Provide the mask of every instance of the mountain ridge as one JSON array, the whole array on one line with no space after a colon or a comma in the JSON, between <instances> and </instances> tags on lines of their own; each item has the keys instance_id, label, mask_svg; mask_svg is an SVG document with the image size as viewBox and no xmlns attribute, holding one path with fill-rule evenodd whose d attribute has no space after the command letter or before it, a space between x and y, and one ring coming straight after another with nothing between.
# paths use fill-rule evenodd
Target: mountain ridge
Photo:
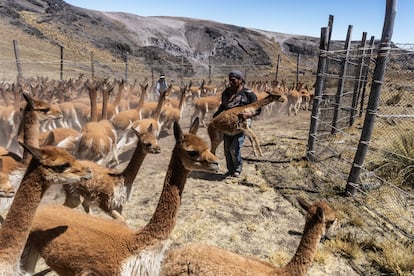
<instances>
[{"instance_id":1,"label":"mountain ridge","mask_svg":"<svg viewBox=\"0 0 414 276\"><path fill-rule=\"evenodd\" d=\"M70 5L62 0L0 0L0 19L8 25L18 28L29 35L48 42L54 45L61 45L76 52L76 47L85 52L98 50L106 52L101 58L103 63L108 63L112 60L124 60L127 52L129 59L141 64L147 72L156 65L155 72L160 72L166 68L178 74L178 64L185 68L185 75L190 76L196 74L199 66L205 67L211 64L232 66L243 65L261 66L268 69L269 73L275 68L279 54L285 62L283 70L290 72L295 69L294 60L298 53L302 55L302 62L316 68L317 57L319 44L319 38L287 34L243 27L208 20L183 17L152 16L148 17L122 12L106 12L86 9ZM219 73L224 74L229 68L224 67ZM117 70L111 67L108 71Z\"/></svg>"}]
</instances>

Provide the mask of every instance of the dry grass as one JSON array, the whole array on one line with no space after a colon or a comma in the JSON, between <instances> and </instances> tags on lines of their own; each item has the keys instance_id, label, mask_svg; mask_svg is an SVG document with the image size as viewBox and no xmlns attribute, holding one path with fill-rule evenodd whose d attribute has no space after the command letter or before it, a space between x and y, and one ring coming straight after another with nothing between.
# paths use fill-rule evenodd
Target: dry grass
<instances>
[{"instance_id":1,"label":"dry grass","mask_svg":"<svg viewBox=\"0 0 414 276\"><path fill-rule=\"evenodd\" d=\"M361 262L361 260L365 260L370 263L379 271L383 273L395 275L410 275L414 269L414 255L413 246L408 246L396 241L377 242L373 237L363 240L356 234L343 233L336 236L336 238L325 243L325 247L331 252L343 255L350 259L354 260L355 263Z\"/></svg>"},{"instance_id":2,"label":"dry grass","mask_svg":"<svg viewBox=\"0 0 414 276\"><path fill-rule=\"evenodd\" d=\"M368 256L372 259L373 264L378 267L378 270L384 273L389 273L395 275L411 275L414 270L414 250L413 245L408 246L397 241L387 241L379 245L379 250L371 252Z\"/></svg>"},{"instance_id":3,"label":"dry grass","mask_svg":"<svg viewBox=\"0 0 414 276\"><path fill-rule=\"evenodd\" d=\"M360 244L357 243L357 239L355 235L349 233L345 233L343 232L339 234L338 234L335 239L329 240L325 245L328 250L335 253L340 253L340 254L345 256L350 259L355 260L356 260L363 257L363 251L360 245Z\"/></svg>"},{"instance_id":4,"label":"dry grass","mask_svg":"<svg viewBox=\"0 0 414 276\"><path fill-rule=\"evenodd\" d=\"M403 184L414 188L414 136L412 131L408 131L402 133L397 137L391 141L391 145L389 149L385 149L382 160L377 161L376 168L373 168L379 176L397 185Z\"/></svg>"},{"instance_id":5,"label":"dry grass","mask_svg":"<svg viewBox=\"0 0 414 276\"><path fill-rule=\"evenodd\" d=\"M345 201L344 202L338 201L335 205L336 211L342 226L335 238L330 240L325 243L325 249L334 254L339 254L351 260L355 264L369 263L372 270L372 268L383 273L390 273L393 275L411 275L414 268L414 254L412 241L401 243L407 239L394 240L388 236L391 233L378 237L378 229L375 225L363 210L365 209ZM385 207L398 201L394 199L389 202L381 199L388 197L391 191L372 191L366 199L365 204L370 207L381 213L391 221L395 221L399 218L394 218L393 214L397 213L401 216L407 216L408 211L403 208L396 208L388 213ZM374 219L378 219L376 214L372 214ZM391 230L389 224L386 229ZM407 229L412 226L408 223ZM381 201L381 205L377 204Z\"/></svg>"}]
</instances>

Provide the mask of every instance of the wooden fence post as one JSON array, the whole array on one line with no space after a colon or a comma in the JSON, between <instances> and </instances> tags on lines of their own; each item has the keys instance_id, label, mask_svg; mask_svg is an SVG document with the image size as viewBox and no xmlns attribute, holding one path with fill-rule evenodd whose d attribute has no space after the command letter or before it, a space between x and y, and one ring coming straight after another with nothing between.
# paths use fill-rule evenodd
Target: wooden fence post
<instances>
[{"instance_id":1,"label":"wooden fence post","mask_svg":"<svg viewBox=\"0 0 414 276\"><path fill-rule=\"evenodd\" d=\"M18 44L17 40L13 40L13 44L15 57L17 69L17 80L22 80L23 78L21 63L20 58L18 46Z\"/></svg>"},{"instance_id":2,"label":"wooden fence post","mask_svg":"<svg viewBox=\"0 0 414 276\"><path fill-rule=\"evenodd\" d=\"M181 56L181 68L180 73L181 73L180 75L181 83L183 83L184 73L184 56Z\"/></svg>"},{"instance_id":3,"label":"wooden fence post","mask_svg":"<svg viewBox=\"0 0 414 276\"><path fill-rule=\"evenodd\" d=\"M63 78L63 54L64 48L61 44L60 47L60 79L62 82Z\"/></svg>"},{"instance_id":4,"label":"wooden fence post","mask_svg":"<svg viewBox=\"0 0 414 276\"><path fill-rule=\"evenodd\" d=\"M95 77L95 75L94 62L93 51L92 50L90 54L91 62L91 75L92 81Z\"/></svg>"},{"instance_id":5,"label":"wooden fence post","mask_svg":"<svg viewBox=\"0 0 414 276\"><path fill-rule=\"evenodd\" d=\"M331 38L333 27L334 17L333 15L329 15L328 24L329 31L328 40L327 50L329 51L330 49L330 44Z\"/></svg>"},{"instance_id":6,"label":"wooden fence post","mask_svg":"<svg viewBox=\"0 0 414 276\"><path fill-rule=\"evenodd\" d=\"M211 81L211 57L209 54L208 59L208 71L209 81Z\"/></svg>"},{"instance_id":7,"label":"wooden fence post","mask_svg":"<svg viewBox=\"0 0 414 276\"><path fill-rule=\"evenodd\" d=\"M300 68L299 70L300 66L300 55L298 52L297 57L297 61L296 76L296 87L298 87L299 81L299 72Z\"/></svg>"},{"instance_id":8,"label":"wooden fence post","mask_svg":"<svg viewBox=\"0 0 414 276\"><path fill-rule=\"evenodd\" d=\"M128 83L128 68L129 56L129 52L126 52L125 63L125 82Z\"/></svg>"},{"instance_id":9,"label":"wooden fence post","mask_svg":"<svg viewBox=\"0 0 414 276\"><path fill-rule=\"evenodd\" d=\"M308 140L306 155L307 159L311 161L316 161L315 151L314 148L315 144L318 125L319 107L322 97L325 79L325 73L327 61L328 31L329 28L325 27L321 28L320 49L318 65L317 73L317 77L315 87L315 93L313 101L313 105Z\"/></svg>"},{"instance_id":10,"label":"wooden fence post","mask_svg":"<svg viewBox=\"0 0 414 276\"><path fill-rule=\"evenodd\" d=\"M386 5L386 10L382 35L380 44L378 50L377 58L369 97L368 104L360 140L355 154L353 163L346 186L345 195L348 196L355 196L359 183L360 183L359 178L368 149L374 126L378 108L382 85L384 78L385 70L391 46L391 42L395 17L396 14L397 0L387 0Z\"/></svg>"},{"instance_id":11,"label":"wooden fence post","mask_svg":"<svg viewBox=\"0 0 414 276\"><path fill-rule=\"evenodd\" d=\"M355 73L355 82L352 101L350 117L349 124L350 127L354 124L357 111L358 107L358 103L361 89L363 64L365 59L365 50L367 33L363 31L363 34L359 48L358 55L360 56L359 59L357 69Z\"/></svg>"},{"instance_id":12,"label":"wooden fence post","mask_svg":"<svg viewBox=\"0 0 414 276\"><path fill-rule=\"evenodd\" d=\"M275 81L279 80L278 79L279 64L281 59L280 58L280 54L278 54L277 62L276 66Z\"/></svg>"},{"instance_id":13,"label":"wooden fence post","mask_svg":"<svg viewBox=\"0 0 414 276\"><path fill-rule=\"evenodd\" d=\"M364 108L364 100L366 91L366 87L368 79L368 73L370 64L374 50L374 36L371 36L369 46L368 53L365 58L363 72L362 71L363 79L362 92L360 104L360 110L359 117L362 117L362 115Z\"/></svg>"},{"instance_id":14,"label":"wooden fence post","mask_svg":"<svg viewBox=\"0 0 414 276\"><path fill-rule=\"evenodd\" d=\"M335 97L335 101L334 112L332 122L331 134L335 134L337 131L338 115L339 117L340 106L342 101L343 91L345 80L345 73L346 73L349 60L348 61L349 57L351 42L351 37L353 26L349 24L345 43L344 49L346 52L345 56L342 61L341 67L339 75L339 79L336 96Z\"/></svg>"}]
</instances>

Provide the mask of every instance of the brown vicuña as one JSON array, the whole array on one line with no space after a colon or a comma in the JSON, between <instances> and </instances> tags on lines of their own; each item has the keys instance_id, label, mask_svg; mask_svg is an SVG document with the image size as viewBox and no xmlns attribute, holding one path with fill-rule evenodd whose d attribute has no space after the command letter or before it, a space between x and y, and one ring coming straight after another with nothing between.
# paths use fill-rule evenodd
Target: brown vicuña
<instances>
[{"instance_id":1,"label":"brown vicu\u00f1a","mask_svg":"<svg viewBox=\"0 0 414 276\"><path fill-rule=\"evenodd\" d=\"M123 205L130 196L132 190L132 186L138 172L141 167L146 156L149 152L155 154L160 153L160 148L157 139L153 134L152 125L147 129L140 132L132 129L138 139L135 150L128 164L122 172L106 168L91 161L80 161L91 168L93 172L93 178L73 185L64 185L66 197L64 205L75 209L81 202L81 197L83 198L82 205L85 211L89 214L91 205L95 204L110 216L125 223L125 218L122 214Z\"/></svg>"},{"instance_id":2,"label":"brown vicu\u00f1a","mask_svg":"<svg viewBox=\"0 0 414 276\"><path fill-rule=\"evenodd\" d=\"M2 171L3 167L3 159L0 159L0 198L8 198L13 197L15 193L15 189L12 186L9 179L9 175L6 173Z\"/></svg>"},{"instance_id":3,"label":"brown vicu\u00f1a","mask_svg":"<svg viewBox=\"0 0 414 276\"><path fill-rule=\"evenodd\" d=\"M39 138L39 145L52 145L60 147L65 149L71 153L75 154L76 145L80 132L72 128L63 127L59 127L48 131L40 133ZM46 140L52 138L54 140Z\"/></svg>"},{"instance_id":4,"label":"brown vicu\u00f1a","mask_svg":"<svg viewBox=\"0 0 414 276\"><path fill-rule=\"evenodd\" d=\"M191 116L191 122L195 118L200 116L199 114L201 113L201 117L200 118L201 122L204 127L207 127L205 120L206 119L206 115L210 113L214 113L217 110L221 103L221 93L211 96L207 96L195 99L194 102L193 106L194 110L193 114Z\"/></svg>"},{"instance_id":5,"label":"brown vicu\u00f1a","mask_svg":"<svg viewBox=\"0 0 414 276\"><path fill-rule=\"evenodd\" d=\"M19 121L20 123L22 113L20 112L21 94L23 90L25 85L23 81L18 81L20 82L5 85L4 83L0 84L0 90L5 106L0 106L0 143L4 146L9 149L13 146L13 140L17 135L18 127ZM14 98L14 102L12 103L7 96L8 94L12 94Z\"/></svg>"},{"instance_id":6,"label":"brown vicu\u00f1a","mask_svg":"<svg viewBox=\"0 0 414 276\"><path fill-rule=\"evenodd\" d=\"M39 147L39 135L41 122L50 119L56 119L61 118L62 114L55 109L51 108L48 102L41 100L35 99L29 94L25 92L22 92L23 98L27 101L21 116L22 118L17 130L16 135L22 135L23 143L29 146L35 147ZM16 153L8 152L0 157L3 163L2 168L2 172L7 175L14 190L17 190L20 184L30 159L30 155L28 154L26 149L23 150L23 159L19 157ZM0 210L7 210L11 206L13 198L11 197L0 197Z\"/></svg>"},{"instance_id":7,"label":"brown vicu\u00f1a","mask_svg":"<svg viewBox=\"0 0 414 276\"><path fill-rule=\"evenodd\" d=\"M119 163L117 151L116 152L117 135L116 131L111 122L107 121L107 106L110 89L114 87L113 86L102 88L107 82L106 80L100 81L94 81L92 82L88 80L85 84L88 90L89 94L91 109L91 121L84 125L83 127L75 149L76 157L80 159L85 159L95 161L101 165L108 165L113 159L117 164ZM97 95L99 88L102 92L103 97L102 110L102 119L98 121Z\"/></svg>"},{"instance_id":8,"label":"brown vicu\u00f1a","mask_svg":"<svg viewBox=\"0 0 414 276\"><path fill-rule=\"evenodd\" d=\"M178 122L181 120L185 101L186 86L182 87L181 86L179 102L177 107L170 106L164 105L164 106L161 111L160 118L161 123L162 121L162 126L163 130L167 131L171 130L174 123L174 122Z\"/></svg>"},{"instance_id":9,"label":"brown vicu\u00f1a","mask_svg":"<svg viewBox=\"0 0 414 276\"><path fill-rule=\"evenodd\" d=\"M162 92L158 100L156 108L152 114L152 117L148 118L146 118L132 122L132 127L137 130L139 131L142 129L147 129L149 125L153 124L152 125L154 135L158 138L160 134L162 127L162 125L160 119L161 112L162 108L164 105L166 98L169 94L172 86L170 85L168 89L166 91Z\"/></svg>"},{"instance_id":10,"label":"brown vicu\u00f1a","mask_svg":"<svg viewBox=\"0 0 414 276\"><path fill-rule=\"evenodd\" d=\"M215 117L209 122L208 127L208 134L210 138L211 144L211 151L214 155L217 148L224 138L224 134L229 135L235 135L243 132L250 140L252 144L253 149L255 156L262 156L263 154L257 137L253 130L251 129L246 120L242 120L239 114L245 113L249 113L254 114L262 107L274 101L281 99L281 95L274 95L270 94L264 98L250 104L229 109L222 112Z\"/></svg>"},{"instance_id":11,"label":"brown vicu\u00f1a","mask_svg":"<svg viewBox=\"0 0 414 276\"><path fill-rule=\"evenodd\" d=\"M3 159L0 159L0 198L13 198L15 194L15 190L12 186L9 179L9 175L6 173L2 171L3 167ZM0 216L0 223L3 223L4 220L2 216ZM3 209L1 205L2 201L0 201L0 209Z\"/></svg>"},{"instance_id":12,"label":"brown vicu\u00f1a","mask_svg":"<svg viewBox=\"0 0 414 276\"><path fill-rule=\"evenodd\" d=\"M0 275L21 275L20 259L24 246L29 235L34 215L43 195L49 186L56 184L73 183L89 178L91 174L90 170L81 164L70 154L66 150L52 146L40 148L31 147L30 145L21 144L32 156L31 160L9 210L5 220L0 229Z\"/></svg>"},{"instance_id":13,"label":"brown vicu\u00f1a","mask_svg":"<svg viewBox=\"0 0 414 276\"><path fill-rule=\"evenodd\" d=\"M23 135L23 141L28 145L36 147L39 147L39 138L40 126L41 122L50 119L58 119L62 117L62 113L58 110L51 108L50 104L45 101L32 98L32 96L27 93L23 92L23 96L27 103L23 111L22 121L19 126L19 135ZM23 154L23 163L28 164L27 151L26 153L26 149Z\"/></svg>"},{"instance_id":14,"label":"brown vicu\u00f1a","mask_svg":"<svg viewBox=\"0 0 414 276\"><path fill-rule=\"evenodd\" d=\"M299 83L296 87L295 85L288 91L287 95L288 103L288 116L290 116L293 109L293 111L296 116L299 111L302 103L302 94L300 91L302 88L303 83Z\"/></svg>"},{"instance_id":15,"label":"brown vicu\u00f1a","mask_svg":"<svg viewBox=\"0 0 414 276\"><path fill-rule=\"evenodd\" d=\"M148 83L147 85L140 84L141 90L140 100L135 108L124 110L115 115L116 116L112 119L112 123L119 134L123 131L127 130L127 129L131 123L131 122L142 119L141 113L141 109L144 104L145 98L147 94Z\"/></svg>"},{"instance_id":16,"label":"brown vicu\u00f1a","mask_svg":"<svg viewBox=\"0 0 414 276\"><path fill-rule=\"evenodd\" d=\"M160 275L166 276L191 275L226 275L230 276L251 275L266 275L305 276L313 261L320 239L336 220L335 213L327 203L322 201L316 202L312 205L308 204L305 200L298 198L299 203L307 212L305 225L302 238L295 254L288 264L282 267L275 267L268 263L254 257L244 256L216 247L207 245L189 245L167 252L165 259L163 262Z\"/></svg>"},{"instance_id":17,"label":"brown vicu\u00f1a","mask_svg":"<svg viewBox=\"0 0 414 276\"><path fill-rule=\"evenodd\" d=\"M191 171L217 172L219 168L218 158L209 151L207 143L196 135L199 125L198 117L190 128L190 132L184 135L177 121L174 125L174 136L176 141L165 177L164 184L155 212L147 225L138 230L134 230L114 220L95 217L58 205L41 206L36 215L27 248L35 248L53 270L62 275L158 275L161 260L168 245L167 240L175 225L183 191L188 176ZM62 225L67 225L67 230L58 236L54 235L51 230ZM33 262L30 262L27 271L33 272ZM28 254L32 258L36 255ZM29 251L34 254L34 250Z\"/></svg>"}]
</instances>

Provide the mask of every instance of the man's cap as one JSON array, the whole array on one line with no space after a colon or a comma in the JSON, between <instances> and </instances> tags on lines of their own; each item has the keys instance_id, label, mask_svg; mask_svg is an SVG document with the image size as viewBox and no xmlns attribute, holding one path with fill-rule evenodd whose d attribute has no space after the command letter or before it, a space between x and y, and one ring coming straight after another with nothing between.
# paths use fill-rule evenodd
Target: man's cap
<instances>
[{"instance_id":1,"label":"man's cap","mask_svg":"<svg viewBox=\"0 0 414 276\"><path fill-rule=\"evenodd\" d=\"M232 70L229 74L229 78L232 77L238 78L240 79L244 79L244 77L243 73L237 70Z\"/></svg>"},{"instance_id":2,"label":"man's cap","mask_svg":"<svg viewBox=\"0 0 414 276\"><path fill-rule=\"evenodd\" d=\"M162 73L160 76L160 79L164 79L165 77L164 73L163 75Z\"/></svg>"}]
</instances>

